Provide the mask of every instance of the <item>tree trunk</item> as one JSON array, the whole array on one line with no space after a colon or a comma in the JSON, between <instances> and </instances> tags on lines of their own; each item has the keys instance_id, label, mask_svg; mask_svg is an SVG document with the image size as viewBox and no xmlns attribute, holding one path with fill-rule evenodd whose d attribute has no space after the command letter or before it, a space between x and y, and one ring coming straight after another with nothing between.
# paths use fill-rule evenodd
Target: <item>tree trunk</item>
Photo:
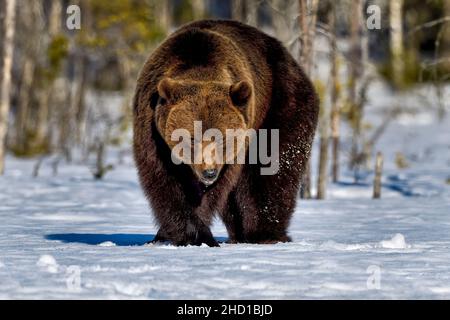
<instances>
[{"instance_id":1,"label":"tree trunk","mask_svg":"<svg viewBox=\"0 0 450 320\"><path fill-rule=\"evenodd\" d=\"M3 53L2 60L3 60L2 67L2 76L0 84L0 174L3 174L5 169L4 163L5 153L5 140L8 127L8 122L10 106L11 82L11 78L14 48L15 23L16 13L16 0L6 0L5 6L4 29Z\"/></svg>"},{"instance_id":2,"label":"tree trunk","mask_svg":"<svg viewBox=\"0 0 450 320\"><path fill-rule=\"evenodd\" d=\"M35 131L36 129L35 136L35 144L43 146L47 144L46 141L48 139L49 129L49 120L50 100L51 90L47 89L43 89L39 94L38 99L38 110L36 118Z\"/></svg>"},{"instance_id":3,"label":"tree trunk","mask_svg":"<svg viewBox=\"0 0 450 320\"><path fill-rule=\"evenodd\" d=\"M154 10L156 19L156 23L164 32L169 33L170 33L172 26L173 22L172 17L173 19L173 7L172 0L153 0L154 6Z\"/></svg>"},{"instance_id":4,"label":"tree trunk","mask_svg":"<svg viewBox=\"0 0 450 320\"><path fill-rule=\"evenodd\" d=\"M331 52L330 56L331 70L331 119L332 153L332 179L335 184L339 179L339 165L340 131L340 112L338 103L339 97L338 63L336 21L336 4L333 2L330 15L330 28L332 33L331 38Z\"/></svg>"},{"instance_id":5,"label":"tree trunk","mask_svg":"<svg viewBox=\"0 0 450 320\"><path fill-rule=\"evenodd\" d=\"M66 78L61 78L55 83L54 88L57 93L53 96L55 105L62 106L58 109L57 116L59 133L57 142L57 146L58 150L64 157L67 162L71 162L72 158L70 145L73 141L71 133L73 132L73 120L74 118L71 100L72 100L72 92L70 82Z\"/></svg>"},{"instance_id":6,"label":"tree trunk","mask_svg":"<svg viewBox=\"0 0 450 320\"><path fill-rule=\"evenodd\" d=\"M404 68L403 57L404 59L403 32L403 0L389 0L390 8L390 37L391 59L392 73L394 77L394 85L401 86L403 82Z\"/></svg>"},{"instance_id":7,"label":"tree trunk","mask_svg":"<svg viewBox=\"0 0 450 320\"><path fill-rule=\"evenodd\" d=\"M23 65L23 71L21 84L19 92L17 107L16 117L14 122L15 126L15 132L14 147L17 151L22 152L26 152L28 148L28 141L27 137L29 116L29 109L30 97L32 94L31 89L34 77L34 73L35 65L34 59L27 55L25 58L25 61Z\"/></svg>"},{"instance_id":8,"label":"tree trunk","mask_svg":"<svg viewBox=\"0 0 450 320\"><path fill-rule=\"evenodd\" d=\"M56 115L56 124L58 129L57 144L57 149L65 158L67 162L71 161L70 143L72 142L72 137L74 113L72 99L72 92L70 83L67 78L59 78L56 76L55 81L51 83L48 90L50 115ZM53 0L50 15L49 33L51 39L58 35L61 31L62 5L60 0Z\"/></svg>"},{"instance_id":9,"label":"tree trunk","mask_svg":"<svg viewBox=\"0 0 450 320\"><path fill-rule=\"evenodd\" d=\"M75 91L74 96L72 99L74 104L73 107L75 119L76 141L75 141L82 149L86 147L87 141L86 133L87 129L87 107L85 99L88 86L88 79L89 57L83 52L75 52L75 72L74 81ZM83 12L83 22L84 28L88 33L93 27L93 19L91 10L87 7ZM83 3L85 6L89 3Z\"/></svg>"},{"instance_id":10,"label":"tree trunk","mask_svg":"<svg viewBox=\"0 0 450 320\"><path fill-rule=\"evenodd\" d=\"M233 19L256 27L258 24L258 16L259 0L232 0L232 17Z\"/></svg>"},{"instance_id":11,"label":"tree trunk","mask_svg":"<svg viewBox=\"0 0 450 320\"><path fill-rule=\"evenodd\" d=\"M247 0L246 2L248 7L247 10L247 18L246 23L252 26L257 27L258 27L258 17L259 1L257 0Z\"/></svg>"},{"instance_id":12,"label":"tree trunk","mask_svg":"<svg viewBox=\"0 0 450 320\"><path fill-rule=\"evenodd\" d=\"M243 22L245 21L246 17L247 14L245 10L246 8L245 4L245 0L232 0L232 19Z\"/></svg>"},{"instance_id":13,"label":"tree trunk","mask_svg":"<svg viewBox=\"0 0 450 320\"><path fill-rule=\"evenodd\" d=\"M376 159L375 172L374 184L374 188L373 199L377 199L381 198L381 183L383 164L383 157L382 153L378 152Z\"/></svg>"},{"instance_id":14,"label":"tree trunk","mask_svg":"<svg viewBox=\"0 0 450 320\"><path fill-rule=\"evenodd\" d=\"M272 7L275 9L272 15L272 24L274 29L275 35L278 39L286 45L290 39L289 31L290 32L288 24L286 20L287 13L285 12L287 5L287 0L271 0Z\"/></svg>"},{"instance_id":15,"label":"tree trunk","mask_svg":"<svg viewBox=\"0 0 450 320\"><path fill-rule=\"evenodd\" d=\"M323 132L321 133L320 144L319 168L318 176L317 199L322 200L320 199L325 199L326 195L326 189L328 176L327 172L328 158L328 149L329 144L328 129L327 123L323 123Z\"/></svg>"},{"instance_id":16,"label":"tree trunk","mask_svg":"<svg viewBox=\"0 0 450 320\"><path fill-rule=\"evenodd\" d=\"M300 55L300 62L305 72L309 76L311 76L314 64L313 58L314 56L314 43L316 30L317 14L319 0L299 0L299 8L300 12L299 16L300 32L301 32L300 39L301 43L299 57Z\"/></svg>"},{"instance_id":17,"label":"tree trunk","mask_svg":"<svg viewBox=\"0 0 450 320\"><path fill-rule=\"evenodd\" d=\"M53 0L52 3L50 10L49 23L49 31L50 35L55 35L59 33L61 29L62 21L62 5L60 0Z\"/></svg>"},{"instance_id":18,"label":"tree trunk","mask_svg":"<svg viewBox=\"0 0 450 320\"><path fill-rule=\"evenodd\" d=\"M314 42L316 29L317 13L319 1L317 0L299 0L299 9L300 37L301 43L299 55L300 64L301 64L306 74L311 78L314 62L313 63L314 50ZM311 199L311 165L309 160L302 178L301 189L301 198L307 199ZM311 5L308 5L309 1Z\"/></svg>"},{"instance_id":19,"label":"tree trunk","mask_svg":"<svg viewBox=\"0 0 450 320\"><path fill-rule=\"evenodd\" d=\"M8 144L16 153L24 155L33 155L36 150L34 143L34 131L36 123L37 111L34 104L35 98L40 91L40 81L35 81L35 73L36 65L39 63L43 47L41 41L44 25L42 4L37 1L33 1L28 6L19 6L18 10L19 14L16 27L17 31L15 36L16 40L16 47L21 48L20 52L17 56L22 60L18 65L20 78L16 86L17 94L16 93L17 101L15 107L15 115L13 124L8 137Z\"/></svg>"},{"instance_id":20,"label":"tree trunk","mask_svg":"<svg viewBox=\"0 0 450 320\"><path fill-rule=\"evenodd\" d=\"M350 30L351 34L350 45L350 73L351 81L349 89L349 97L351 102L353 103L357 101L357 86L356 81L360 78L362 67L361 68L362 58L362 27L362 22L361 24L362 16L362 8L363 0L356 0L351 2L351 13Z\"/></svg>"},{"instance_id":21,"label":"tree trunk","mask_svg":"<svg viewBox=\"0 0 450 320\"><path fill-rule=\"evenodd\" d=\"M70 124L61 121L59 118L53 118L60 114L62 110L52 110L53 94L55 86L53 78L51 79L46 88L43 89L38 98L38 109L35 128L36 128L35 139L34 144L37 146L50 148L50 141L53 139L49 136L54 133L51 127L55 124L60 130L64 130L63 127ZM60 0L55 0L51 2L49 19L47 31L48 34L47 41L50 40L61 32L62 22L62 5ZM42 10L45 11L45 4L43 1L42 6Z\"/></svg>"},{"instance_id":22,"label":"tree trunk","mask_svg":"<svg viewBox=\"0 0 450 320\"><path fill-rule=\"evenodd\" d=\"M436 95L438 99L438 120L443 121L446 115L449 110L447 101L444 97L445 89L445 83L444 79L449 77L450 73L450 21L447 21L446 23L440 26L435 41L435 48L434 57L435 61L442 61L442 65L440 68L438 64L434 64L433 73L434 83ZM443 6L443 14L445 18L450 19L450 5L449 1L444 1ZM441 74L445 74L445 77Z\"/></svg>"},{"instance_id":23,"label":"tree trunk","mask_svg":"<svg viewBox=\"0 0 450 320\"><path fill-rule=\"evenodd\" d=\"M448 23L442 27L446 28L443 31L443 36L442 43L443 41L442 50L443 48L442 54L442 58L447 58L444 63L444 67L446 71L446 72L450 72L450 22L446 22ZM446 17L450 17L450 1L443 1L444 8L443 9L445 18Z\"/></svg>"},{"instance_id":24,"label":"tree trunk","mask_svg":"<svg viewBox=\"0 0 450 320\"><path fill-rule=\"evenodd\" d=\"M308 9L308 0L299 0L299 8L300 40L300 44L299 61L305 72L309 77L309 72L310 70L308 62L309 56L309 36ZM311 199L311 167L309 159L306 164L305 171L302 176L300 197L303 199Z\"/></svg>"},{"instance_id":25,"label":"tree trunk","mask_svg":"<svg viewBox=\"0 0 450 320\"><path fill-rule=\"evenodd\" d=\"M311 187L311 166L310 159L306 164L305 169L303 175L301 179L300 196L301 199L310 199L312 198Z\"/></svg>"},{"instance_id":26,"label":"tree trunk","mask_svg":"<svg viewBox=\"0 0 450 320\"><path fill-rule=\"evenodd\" d=\"M336 24L335 5L333 2L331 11L328 16L328 23L332 34L331 37L330 52L331 76L331 97L330 101L333 110L331 119L328 105L322 101L320 113L319 125L320 139L320 147L319 162L317 186L317 199L325 199L326 195L326 189L328 177L328 156L330 137L329 133L330 121L331 120L334 142L339 140L339 110L337 105L338 93L337 56L337 48L335 30ZM333 164L333 175L336 175L337 180L337 154L335 154L335 158ZM332 151L337 153L337 149ZM333 146L337 148L339 146Z\"/></svg>"},{"instance_id":27,"label":"tree trunk","mask_svg":"<svg viewBox=\"0 0 450 320\"><path fill-rule=\"evenodd\" d=\"M192 8L193 12L193 16L194 20L198 20L203 19L206 17L208 2L207 0L191 0Z\"/></svg>"},{"instance_id":28,"label":"tree trunk","mask_svg":"<svg viewBox=\"0 0 450 320\"><path fill-rule=\"evenodd\" d=\"M310 72L309 59L309 38L310 34L309 27L310 27L308 19L308 0L299 0L299 8L300 12L299 16L300 32L301 33L300 38L300 50L299 55L300 59L300 63L304 69L305 73L309 76Z\"/></svg>"},{"instance_id":29,"label":"tree trunk","mask_svg":"<svg viewBox=\"0 0 450 320\"><path fill-rule=\"evenodd\" d=\"M355 0L351 2L351 32L349 61L350 65L350 78L349 93L348 93L351 110L351 125L353 130L350 166L355 171L355 182L358 178L359 154L359 147L361 136L362 106L358 100L358 83L361 77L362 69L362 21L363 17L362 13L363 5L363 0Z\"/></svg>"},{"instance_id":30,"label":"tree trunk","mask_svg":"<svg viewBox=\"0 0 450 320\"><path fill-rule=\"evenodd\" d=\"M75 90L74 88L72 99L73 105L72 107L74 111L76 124L75 126L76 132L76 143L80 145L82 141L85 134L86 120L86 109L85 98L87 83L87 58L80 52L75 59L75 67L74 84Z\"/></svg>"}]
</instances>

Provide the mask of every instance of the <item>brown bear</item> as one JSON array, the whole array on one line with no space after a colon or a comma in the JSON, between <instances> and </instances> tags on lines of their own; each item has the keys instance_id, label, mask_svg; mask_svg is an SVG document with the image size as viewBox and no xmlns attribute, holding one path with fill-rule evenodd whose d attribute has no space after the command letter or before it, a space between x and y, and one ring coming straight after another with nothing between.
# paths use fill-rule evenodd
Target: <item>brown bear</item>
<instances>
[{"instance_id":1,"label":"brown bear","mask_svg":"<svg viewBox=\"0 0 450 320\"><path fill-rule=\"evenodd\" d=\"M217 212L227 228L230 243L273 243L290 241L287 230L296 202L301 177L309 156L318 116L318 98L310 81L296 62L279 41L254 28L235 21L220 21L207 20L191 23L181 28L168 38L148 59L138 79L134 102L134 154L141 185L151 204L159 229L154 241L169 241L175 245L200 245L219 246L209 228ZM175 146L172 135L174 130L183 128L192 133L195 121L201 121L203 130L215 128L222 132L228 129L278 129L279 135L278 150L279 168L275 175L261 175L262 163L218 163L202 161L196 164L177 163L173 161L172 152ZM192 139L192 145L206 143ZM244 151L248 153L248 142Z\"/></svg>"}]
</instances>

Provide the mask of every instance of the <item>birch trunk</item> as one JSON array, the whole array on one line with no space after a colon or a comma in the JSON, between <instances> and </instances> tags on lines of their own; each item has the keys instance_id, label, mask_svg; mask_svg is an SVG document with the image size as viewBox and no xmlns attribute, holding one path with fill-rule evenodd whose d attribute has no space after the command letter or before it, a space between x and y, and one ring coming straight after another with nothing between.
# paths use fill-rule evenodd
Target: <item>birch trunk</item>
<instances>
[{"instance_id":1,"label":"birch trunk","mask_svg":"<svg viewBox=\"0 0 450 320\"><path fill-rule=\"evenodd\" d=\"M161 29L167 33L169 33L172 27L173 22L172 19L172 13L173 9L172 4L172 0L155 0L153 1L154 5L155 16L157 24Z\"/></svg>"},{"instance_id":2,"label":"birch trunk","mask_svg":"<svg viewBox=\"0 0 450 320\"><path fill-rule=\"evenodd\" d=\"M326 198L326 189L328 176L327 171L329 142L328 129L327 122L323 121L321 125L322 125L322 131L320 139L320 148L319 165L317 187L317 199L321 200Z\"/></svg>"},{"instance_id":3,"label":"birch trunk","mask_svg":"<svg viewBox=\"0 0 450 320\"><path fill-rule=\"evenodd\" d=\"M317 186L317 199L325 199L326 195L326 189L328 177L328 157L330 137L329 130L331 120L333 135L338 137L339 111L337 104L338 96L337 62L336 60L337 50L335 30L336 24L335 5L333 2L331 11L328 16L328 24L331 31L330 55L331 75L331 90L330 101L333 112L330 120L330 114L328 104L322 101L319 124L320 140L320 147L319 162ZM333 171L337 170L337 159L333 159ZM337 150L333 150L334 153Z\"/></svg>"},{"instance_id":4,"label":"birch trunk","mask_svg":"<svg viewBox=\"0 0 450 320\"><path fill-rule=\"evenodd\" d=\"M362 69L362 21L363 17L362 12L363 4L363 0L356 0L351 2L351 32L349 61L350 75L350 81L348 96L351 109L351 123L353 131L352 139L351 156L350 166L354 171L355 183L358 178L359 154L360 153L359 146L361 138L361 125L362 117L361 106L358 100L358 83L360 82Z\"/></svg>"},{"instance_id":5,"label":"birch trunk","mask_svg":"<svg viewBox=\"0 0 450 320\"><path fill-rule=\"evenodd\" d=\"M306 74L311 78L314 63L313 59L314 53L314 42L316 30L317 14L319 0L299 0L299 11L300 37L301 43L299 55L300 64L301 64ZM311 199L311 165L309 160L302 178L300 198L307 199Z\"/></svg>"},{"instance_id":6,"label":"birch trunk","mask_svg":"<svg viewBox=\"0 0 450 320\"><path fill-rule=\"evenodd\" d=\"M245 7L245 1L243 0L232 0L232 5L231 3L232 9L232 19L243 22L245 21L246 14Z\"/></svg>"},{"instance_id":7,"label":"birch trunk","mask_svg":"<svg viewBox=\"0 0 450 320\"><path fill-rule=\"evenodd\" d=\"M402 16L403 8L403 0L392 0L389 2L390 6L390 42L392 67L392 71L394 78L394 83L399 86L401 86L403 81L404 67L403 59L404 55L403 36L403 20Z\"/></svg>"},{"instance_id":8,"label":"birch trunk","mask_svg":"<svg viewBox=\"0 0 450 320\"><path fill-rule=\"evenodd\" d=\"M336 17L336 5L334 2L332 5L330 17L331 39L331 51L330 55L331 71L331 120L332 154L332 179L335 184L339 179L339 159L340 137L340 112L338 103L339 95L338 63L337 46Z\"/></svg>"},{"instance_id":9,"label":"birch trunk","mask_svg":"<svg viewBox=\"0 0 450 320\"><path fill-rule=\"evenodd\" d=\"M373 198L376 199L380 199L381 197L381 181L382 177L383 161L383 155L379 152L377 155L376 159L375 172L374 185L374 189Z\"/></svg>"},{"instance_id":10,"label":"birch trunk","mask_svg":"<svg viewBox=\"0 0 450 320\"><path fill-rule=\"evenodd\" d=\"M259 0L232 0L232 17L233 19L256 27L258 24L258 14Z\"/></svg>"},{"instance_id":11,"label":"birch trunk","mask_svg":"<svg viewBox=\"0 0 450 320\"><path fill-rule=\"evenodd\" d=\"M208 1L206 0L191 0L192 7L193 11L193 16L194 20L198 20L203 19L206 17L206 13L208 4Z\"/></svg>"},{"instance_id":12,"label":"birch trunk","mask_svg":"<svg viewBox=\"0 0 450 320\"><path fill-rule=\"evenodd\" d=\"M14 44L16 9L16 0L6 0L5 6L4 29L3 53L2 60L3 60L2 67L0 89L0 174L2 175L5 169L4 162L6 148L5 143L6 135L8 128L8 121L10 106L11 84L11 78L14 49Z\"/></svg>"},{"instance_id":13,"label":"birch trunk","mask_svg":"<svg viewBox=\"0 0 450 320\"><path fill-rule=\"evenodd\" d=\"M271 0L271 4L273 8L272 21L273 29L274 27L275 36L286 45L287 45L290 39L290 29L286 17L288 12L285 12L287 5L287 0Z\"/></svg>"}]
</instances>

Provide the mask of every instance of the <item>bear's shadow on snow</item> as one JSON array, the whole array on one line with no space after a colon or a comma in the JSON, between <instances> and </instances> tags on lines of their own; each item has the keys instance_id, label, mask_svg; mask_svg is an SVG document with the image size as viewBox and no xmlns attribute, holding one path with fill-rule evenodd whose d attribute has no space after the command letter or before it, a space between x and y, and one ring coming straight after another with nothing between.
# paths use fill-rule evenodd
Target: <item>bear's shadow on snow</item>
<instances>
[{"instance_id":1,"label":"bear's shadow on snow","mask_svg":"<svg viewBox=\"0 0 450 320\"><path fill-rule=\"evenodd\" d=\"M117 246L141 246L146 244L154 239L155 235L149 234L86 234L69 233L65 234L50 234L45 236L46 240L59 241L66 243L77 243L91 245L98 245L109 242L113 243Z\"/></svg>"},{"instance_id":2,"label":"bear's shadow on snow","mask_svg":"<svg viewBox=\"0 0 450 320\"><path fill-rule=\"evenodd\" d=\"M109 242L113 243L117 246L142 246L146 244L154 239L155 235L151 234L84 234L68 233L66 234L50 234L45 236L45 239L53 241L60 241L64 243L74 243L92 245L98 245ZM221 237L216 237L217 242L223 242L227 241L227 238Z\"/></svg>"}]
</instances>

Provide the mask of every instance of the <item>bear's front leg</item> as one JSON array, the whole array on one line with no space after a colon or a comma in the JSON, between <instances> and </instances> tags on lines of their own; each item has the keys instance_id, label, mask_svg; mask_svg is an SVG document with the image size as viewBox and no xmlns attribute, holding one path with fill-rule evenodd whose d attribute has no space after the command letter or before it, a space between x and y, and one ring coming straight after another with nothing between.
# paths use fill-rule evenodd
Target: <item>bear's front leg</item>
<instances>
[{"instance_id":1,"label":"bear's front leg","mask_svg":"<svg viewBox=\"0 0 450 320\"><path fill-rule=\"evenodd\" d=\"M249 243L268 244L291 242L291 238L288 236L287 231L290 219L292 215L295 201L288 198L294 198L295 194L289 195L285 194L282 201L274 198L266 193L264 198L255 196L255 200L253 201L253 205L249 205L242 209L243 223L243 235L244 241Z\"/></svg>"},{"instance_id":2,"label":"bear's front leg","mask_svg":"<svg viewBox=\"0 0 450 320\"><path fill-rule=\"evenodd\" d=\"M214 238L210 228L198 219L191 219L187 221L182 223L178 223L178 225L162 225L159 230L152 243L160 242L164 242L168 241L177 246L186 246L190 245L199 246L205 244L211 247L219 247L218 242Z\"/></svg>"},{"instance_id":3,"label":"bear's front leg","mask_svg":"<svg viewBox=\"0 0 450 320\"><path fill-rule=\"evenodd\" d=\"M291 240L287 233L287 224L289 219L290 213L292 209L285 207L272 208L269 211L269 207L263 203L259 203L255 200L249 201L249 198L238 198L235 193L231 193L226 207L222 214L222 219L227 229L229 237L229 243L244 243L273 244L283 242L290 242Z\"/></svg>"}]
</instances>

